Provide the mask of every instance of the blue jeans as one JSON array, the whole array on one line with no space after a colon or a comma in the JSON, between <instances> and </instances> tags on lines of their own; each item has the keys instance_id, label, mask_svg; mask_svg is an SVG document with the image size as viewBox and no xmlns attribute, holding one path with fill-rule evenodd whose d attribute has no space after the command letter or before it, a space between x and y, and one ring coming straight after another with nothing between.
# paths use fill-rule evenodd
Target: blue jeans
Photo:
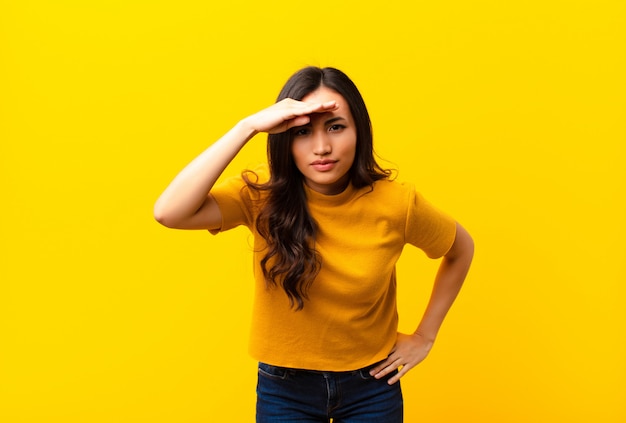
<instances>
[{"instance_id":1,"label":"blue jeans","mask_svg":"<svg viewBox=\"0 0 626 423\"><path fill-rule=\"evenodd\" d=\"M360 370L341 372L330 372L312 371L280 367L259 363L258 373L256 419L257 423L300 422L329 422L332 417L334 423L401 423L403 419L403 403L400 382L390 385L386 382L389 377L378 380L369 375L369 371L374 365Z\"/></svg>"}]
</instances>

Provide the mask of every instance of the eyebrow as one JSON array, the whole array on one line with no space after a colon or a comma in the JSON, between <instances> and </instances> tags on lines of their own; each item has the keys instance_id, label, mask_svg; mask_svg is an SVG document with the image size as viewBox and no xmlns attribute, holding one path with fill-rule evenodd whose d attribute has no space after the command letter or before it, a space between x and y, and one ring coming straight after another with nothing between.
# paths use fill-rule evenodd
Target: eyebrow
<instances>
[{"instance_id":1,"label":"eyebrow","mask_svg":"<svg viewBox=\"0 0 626 423\"><path fill-rule=\"evenodd\" d=\"M325 120L325 125L328 125L340 120L346 120L347 122L347 119L341 116L339 116L331 118L326 121Z\"/></svg>"},{"instance_id":2,"label":"eyebrow","mask_svg":"<svg viewBox=\"0 0 626 423\"><path fill-rule=\"evenodd\" d=\"M324 122L324 125L327 126L335 122L340 121L348 121L347 118L341 116L337 116L329 119ZM298 128L302 128L311 127L311 122L308 123L300 126L294 127L292 129Z\"/></svg>"}]
</instances>

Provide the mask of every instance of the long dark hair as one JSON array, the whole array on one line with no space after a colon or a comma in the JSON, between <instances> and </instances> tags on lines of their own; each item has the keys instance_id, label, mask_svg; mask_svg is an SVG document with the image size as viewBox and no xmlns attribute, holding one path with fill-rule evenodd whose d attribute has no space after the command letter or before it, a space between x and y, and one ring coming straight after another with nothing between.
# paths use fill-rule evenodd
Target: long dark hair
<instances>
[{"instance_id":1,"label":"long dark hair","mask_svg":"<svg viewBox=\"0 0 626 423\"><path fill-rule=\"evenodd\" d=\"M317 225L308 210L302 175L296 166L291 153L292 131L287 131L282 133L269 135L267 149L270 177L268 183L260 184L252 181L245 172L243 176L249 187L255 190L268 191L267 199L256 220L257 231L266 241L268 248L266 254L260 263L263 273L268 285L281 285L288 297L291 305L298 310L302 309L309 289L321 266L321 258L314 245ZM388 178L391 172L380 167L374 158L372 129L368 111L361 95L354 83L340 70L333 68L320 68L311 66L300 70L290 77L277 98L277 102L286 98L302 100L305 96L323 86L335 91L343 97L348 104L355 123L357 137L355 159L349 172L352 185L357 188L372 186L375 181Z\"/></svg>"}]
</instances>

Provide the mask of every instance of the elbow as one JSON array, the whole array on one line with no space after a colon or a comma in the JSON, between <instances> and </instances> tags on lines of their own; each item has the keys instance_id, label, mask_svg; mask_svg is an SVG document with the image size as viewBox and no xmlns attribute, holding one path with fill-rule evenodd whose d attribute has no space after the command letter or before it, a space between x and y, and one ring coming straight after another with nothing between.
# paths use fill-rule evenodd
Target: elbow
<instances>
[{"instance_id":1,"label":"elbow","mask_svg":"<svg viewBox=\"0 0 626 423\"><path fill-rule=\"evenodd\" d=\"M462 253L465 257L466 261L471 262L473 259L475 248L474 240L468 232L464 230L465 233L461 242L463 247L461 247Z\"/></svg>"},{"instance_id":2,"label":"elbow","mask_svg":"<svg viewBox=\"0 0 626 423\"><path fill-rule=\"evenodd\" d=\"M466 246L467 255L468 255L470 260L473 258L475 249L475 244L473 239L471 235L467 234L467 239L465 240Z\"/></svg>"},{"instance_id":3,"label":"elbow","mask_svg":"<svg viewBox=\"0 0 626 423\"><path fill-rule=\"evenodd\" d=\"M471 265L474 256L475 246L473 239L468 233L464 241L464 245L462 249L462 260L464 264L465 268L465 273L467 273Z\"/></svg>"},{"instance_id":4,"label":"elbow","mask_svg":"<svg viewBox=\"0 0 626 423\"><path fill-rule=\"evenodd\" d=\"M167 227L171 227L168 223L167 215L163 213L159 210L154 209L153 215L156 221L162 225Z\"/></svg>"},{"instance_id":5,"label":"elbow","mask_svg":"<svg viewBox=\"0 0 626 423\"><path fill-rule=\"evenodd\" d=\"M163 206L161 206L158 201L154 207L153 212L153 216L156 221L162 225L169 228L176 228L176 224L175 220L172 215L165 210Z\"/></svg>"},{"instance_id":6,"label":"elbow","mask_svg":"<svg viewBox=\"0 0 626 423\"><path fill-rule=\"evenodd\" d=\"M167 202L158 200L155 204L153 210L153 215L156 221L167 228L178 229L216 229L220 227L221 215L216 205L212 211L205 206L201 206L198 210L192 212L182 207L174 202Z\"/></svg>"}]
</instances>

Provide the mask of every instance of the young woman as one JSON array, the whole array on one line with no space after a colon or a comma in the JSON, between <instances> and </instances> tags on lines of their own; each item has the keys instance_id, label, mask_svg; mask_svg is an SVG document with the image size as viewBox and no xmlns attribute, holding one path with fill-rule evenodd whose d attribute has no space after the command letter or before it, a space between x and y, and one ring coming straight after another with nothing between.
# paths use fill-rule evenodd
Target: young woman
<instances>
[{"instance_id":1,"label":"young woman","mask_svg":"<svg viewBox=\"0 0 626 423\"><path fill-rule=\"evenodd\" d=\"M354 83L338 69L307 67L294 74L281 91L277 103L242 120L180 172L155 203L155 218L168 228L209 229L213 234L244 224L254 233L254 274L256 282L250 349L252 356L259 361L257 396L257 422L360 422L394 423L403 421L403 405L399 379L428 356L442 322L462 286L473 256L473 240L457 222L430 205L411 185L392 180L374 159L370 119L363 100ZM443 257L426 310L414 334L397 333L396 284L395 264L407 242L421 249L431 258ZM268 133L268 165L214 185L225 168L251 138L261 132Z\"/></svg>"}]
</instances>

